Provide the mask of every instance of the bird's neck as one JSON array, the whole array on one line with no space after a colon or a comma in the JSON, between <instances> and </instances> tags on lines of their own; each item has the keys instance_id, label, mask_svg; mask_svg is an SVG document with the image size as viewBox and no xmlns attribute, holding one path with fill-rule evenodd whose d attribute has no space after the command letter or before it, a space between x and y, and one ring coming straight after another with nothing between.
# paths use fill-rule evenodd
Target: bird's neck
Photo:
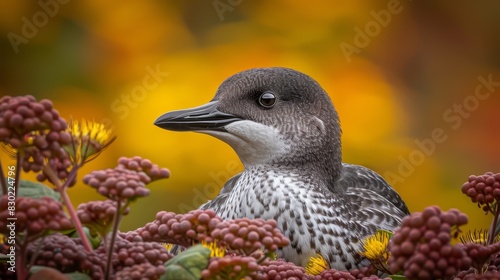
<instances>
[{"instance_id":1,"label":"bird's neck","mask_svg":"<svg viewBox=\"0 0 500 280\"><path fill-rule=\"evenodd\" d=\"M342 165L341 146L340 141L332 141L326 145L322 145L321 147L312 147L304 152L303 154L295 154L279 161L268 164L267 168L272 169L276 169L287 170L291 172L297 172L303 175L318 179L324 184L328 186L333 187L340 177L342 170Z\"/></svg>"},{"instance_id":2,"label":"bird's neck","mask_svg":"<svg viewBox=\"0 0 500 280\"><path fill-rule=\"evenodd\" d=\"M330 156L334 154L333 151L323 151L326 153L317 156L310 154L300 157L292 157L289 159L264 164L250 165L245 165L245 171L248 175L271 176L274 174L279 174L285 176L299 176L303 178L303 180L315 185L322 185L332 187L340 177L342 166L341 157Z\"/></svg>"}]
</instances>

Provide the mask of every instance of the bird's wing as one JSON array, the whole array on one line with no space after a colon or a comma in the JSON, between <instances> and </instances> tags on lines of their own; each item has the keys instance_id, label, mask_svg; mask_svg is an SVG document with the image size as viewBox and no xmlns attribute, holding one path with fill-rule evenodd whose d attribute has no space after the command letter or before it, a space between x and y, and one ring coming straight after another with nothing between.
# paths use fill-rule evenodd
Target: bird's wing
<instances>
[{"instance_id":1,"label":"bird's wing","mask_svg":"<svg viewBox=\"0 0 500 280\"><path fill-rule=\"evenodd\" d=\"M228 196L231 191L234 187L241 176L242 173L239 173L230 178L224 185L217 196L214 199L207 202L200 206L199 209L204 209L202 210L211 209L217 211L219 205L225 204L224 203Z\"/></svg>"},{"instance_id":2,"label":"bird's wing","mask_svg":"<svg viewBox=\"0 0 500 280\"><path fill-rule=\"evenodd\" d=\"M372 191L365 194L369 196L377 195L381 198L397 208L406 215L410 214L410 213L405 203L397 192L377 173L367 168L362 166L343 163L342 175L338 182L336 187L340 188L345 192L361 195L362 190L368 190Z\"/></svg>"}]
</instances>

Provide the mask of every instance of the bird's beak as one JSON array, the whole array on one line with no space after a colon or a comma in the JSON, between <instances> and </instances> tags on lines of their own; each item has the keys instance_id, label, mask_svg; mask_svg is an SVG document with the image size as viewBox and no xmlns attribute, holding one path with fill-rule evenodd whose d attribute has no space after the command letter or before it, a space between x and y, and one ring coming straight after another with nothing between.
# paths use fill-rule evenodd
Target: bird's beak
<instances>
[{"instance_id":1,"label":"bird's beak","mask_svg":"<svg viewBox=\"0 0 500 280\"><path fill-rule=\"evenodd\" d=\"M236 121L243 120L240 117L222 112L217 109L218 103L220 101L212 101L204 105L193 108L169 112L162 115L155 120L154 124L161 128L174 131L199 131L208 130L225 131L224 126Z\"/></svg>"}]
</instances>

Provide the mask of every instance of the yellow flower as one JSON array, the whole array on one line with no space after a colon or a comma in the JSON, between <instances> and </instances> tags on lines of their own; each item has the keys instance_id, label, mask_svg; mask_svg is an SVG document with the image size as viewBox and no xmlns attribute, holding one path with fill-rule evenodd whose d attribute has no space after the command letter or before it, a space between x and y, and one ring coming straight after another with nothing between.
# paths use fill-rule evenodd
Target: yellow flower
<instances>
[{"instance_id":1,"label":"yellow flower","mask_svg":"<svg viewBox=\"0 0 500 280\"><path fill-rule=\"evenodd\" d=\"M364 251L360 252L360 254L370 261L374 267L381 271L385 272L389 271L387 267L387 263L390 256L390 252L389 252L387 247L392 233L388 231L378 229L376 233L368 237L362 242Z\"/></svg>"},{"instance_id":2,"label":"yellow flower","mask_svg":"<svg viewBox=\"0 0 500 280\"><path fill-rule=\"evenodd\" d=\"M71 161L80 165L93 159L99 155L101 151L111 144L114 141L116 137L111 137L111 131L107 129L104 124L100 123L83 120L80 122L71 120L67 130L71 135L73 140L71 144L65 146L65 149L68 153L71 159Z\"/></svg>"},{"instance_id":3,"label":"yellow flower","mask_svg":"<svg viewBox=\"0 0 500 280\"><path fill-rule=\"evenodd\" d=\"M219 246L218 242L215 241L211 242L201 241L201 245L202 245L207 248L210 249L210 257L224 257L226 253L226 251L224 247Z\"/></svg>"},{"instance_id":4,"label":"yellow flower","mask_svg":"<svg viewBox=\"0 0 500 280\"><path fill-rule=\"evenodd\" d=\"M278 256L279 255L275 252L270 252L268 256L270 260L277 260Z\"/></svg>"},{"instance_id":5,"label":"yellow flower","mask_svg":"<svg viewBox=\"0 0 500 280\"><path fill-rule=\"evenodd\" d=\"M161 243L161 245L169 251L173 248L174 245L170 243Z\"/></svg>"},{"instance_id":6,"label":"yellow flower","mask_svg":"<svg viewBox=\"0 0 500 280\"><path fill-rule=\"evenodd\" d=\"M475 231L470 231L460 237L460 241L465 244L470 243L474 243L487 246L489 236L489 232L486 230L473 230ZM498 236L495 236L494 241L495 243L500 241L500 235L496 235Z\"/></svg>"},{"instance_id":7,"label":"yellow flower","mask_svg":"<svg viewBox=\"0 0 500 280\"><path fill-rule=\"evenodd\" d=\"M318 275L323 271L331 268L330 267L329 265L321 254L317 253L317 255L313 257L311 257L305 267L305 270L307 274L314 275Z\"/></svg>"}]
</instances>

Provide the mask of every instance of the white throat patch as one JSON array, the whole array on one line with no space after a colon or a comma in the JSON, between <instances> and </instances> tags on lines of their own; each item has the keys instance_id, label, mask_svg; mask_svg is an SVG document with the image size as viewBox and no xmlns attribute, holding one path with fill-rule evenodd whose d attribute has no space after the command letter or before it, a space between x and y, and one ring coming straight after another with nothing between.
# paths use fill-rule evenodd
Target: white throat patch
<instances>
[{"instance_id":1,"label":"white throat patch","mask_svg":"<svg viewBox=\"0 0 500 280\"><path fill-rule=\"evenodd\" d=\"M280 156L284 155L290 151L290 144L286 142L282 135L276 128L248 120L243 120L241 121L236 121L225 126L227 132L215 131L200 131L200 132L211 135L229 144L236 152L245 166L249 166L267 163Z\"/></svg>"}]
</instances>

